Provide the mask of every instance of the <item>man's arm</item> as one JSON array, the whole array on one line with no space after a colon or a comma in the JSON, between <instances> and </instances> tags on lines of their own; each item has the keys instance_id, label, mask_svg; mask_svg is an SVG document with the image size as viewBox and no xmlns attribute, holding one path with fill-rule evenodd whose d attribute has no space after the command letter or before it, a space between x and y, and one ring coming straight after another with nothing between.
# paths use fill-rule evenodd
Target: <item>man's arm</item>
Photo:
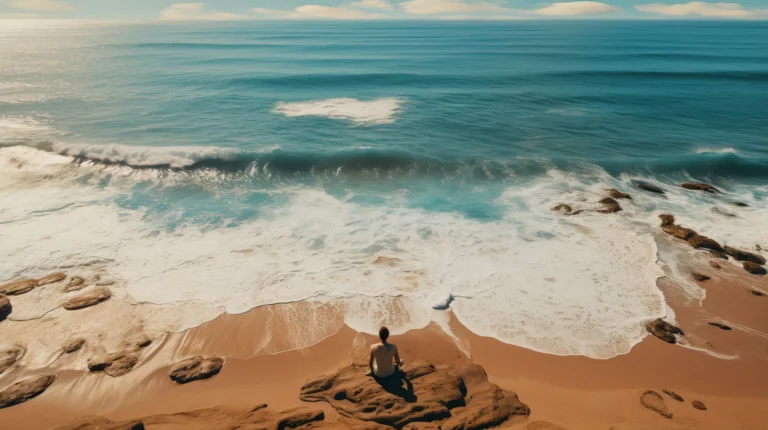
<instances>
[{"instance_id":1,"label":"man's arm","mask_svg":"<svg viewBox=\"0 0 768 430\"><path fill-rule=\"evenodd\" d=\"M372 348L370 349L369 358L369 364L370 374L373 374L374 370L373 368L374 358L374 349Z\"/></svg>"},{"instance_id":2,"label":"man's arm","mask_svg":"<svg viewBox=\"0 0 768 430\"><path fill-rule=\"evenodd\" d=\"M393 345L395 350L394 352L394 356L396 365L401 366L404 364L403 359L402 361L399 355L399 351L395 345Z\"/></svg>"}]
</instances>

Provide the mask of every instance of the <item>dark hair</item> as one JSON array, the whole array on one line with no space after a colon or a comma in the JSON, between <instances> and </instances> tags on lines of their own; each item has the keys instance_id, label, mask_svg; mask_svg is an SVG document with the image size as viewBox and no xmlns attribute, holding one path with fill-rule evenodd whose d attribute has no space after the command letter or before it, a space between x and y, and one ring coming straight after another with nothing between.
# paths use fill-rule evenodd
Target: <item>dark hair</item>
<instances>
[{"instance_id":1,"label":"dark hair","mask_svg":"<svg viewBox=\"0 0 768 430\"><path fill-rule=\"evenodd\" d=\"M389 336L389 331L387 327L382 327L379 331L379 336L382 341L382 342L386 343L387 339Z\"/></svg>"}]
</instances>

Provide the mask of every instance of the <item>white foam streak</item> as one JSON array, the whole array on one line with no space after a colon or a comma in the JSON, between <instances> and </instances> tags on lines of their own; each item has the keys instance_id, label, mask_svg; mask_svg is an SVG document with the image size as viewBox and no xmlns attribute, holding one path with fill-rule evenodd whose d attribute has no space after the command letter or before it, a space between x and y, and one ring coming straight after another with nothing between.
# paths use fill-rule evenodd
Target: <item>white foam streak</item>
<instances>
[{"instance_id":1,"label":"white foam streak","mask_svg":"<svg viewBox=\"0 0 768 430\"><path fill-rule=\"evenodd\" d=\"M56 142L53 149L60 154L75 157L80 157L98 161L113 163L123 163L132 166L169 166L173 168L182 168L190 166L203 160L212 159L228 160L233 158L239 153L235 149L212 147L149 147L114 144L98 145L74 144Z\"/></svg>"},{"instance_id":2,"label":"white foam streak","mask_svg":"<svg viewBox=\"0 0 768 430\"><path fill-rule=\"evenodd\" d=\"M399 98L381 98L369 101L362 101L352 98L335 98L331 99L302 102L280 102L276 104L272 112L282 114L289 117L314 116L351 121L358 125L367 126L394 123L396 115L405 101Z\"/></svg>"}]
</instances>

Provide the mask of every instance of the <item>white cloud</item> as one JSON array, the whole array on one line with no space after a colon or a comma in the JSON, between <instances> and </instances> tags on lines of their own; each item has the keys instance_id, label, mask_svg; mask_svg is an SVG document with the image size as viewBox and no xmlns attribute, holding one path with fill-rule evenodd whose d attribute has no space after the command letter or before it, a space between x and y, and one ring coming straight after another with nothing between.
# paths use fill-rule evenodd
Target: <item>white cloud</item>
<instances>
[{"instance_id":1,"label":"white cloud","mask_svg":"<svg viewBox=\"0 0 768 430\"><path fill-rule=\"evenodd\" d=\"M448 13L455 14L466 14L496 12L506 13L512 10L501 6L497 3L487 2L466 2L462 0L408 0L399 4L405 12L409 14L444 14Z\"/></svg>"},{"instance_id":2,"label":"white cloud","mask_svg":"<svg viewBox=\"0 0 768 430\"><path fill-rule=\"evenodd\" d=\"M725 18L746 19L764 17L768 17L768 9L744 9L739 3L719 3L697 2L690 2L683 4L661 4L661 3L637 5L635 7L638 11L658 14L668 16L680 17L687 16L696 16L716 18Z\"/></svg>"},{"instance_id":3,"label":"white cloud","mask_svg":"<svg viewBox=\"0 0 768 430\"><path fill-rule=\"evenodd\" d=\"M35 13L0 13L0 19L30 19L39 18L40 16L39 14Z\"/></svg>"},{"instance_id":4,"label":"white cloud","mask_svg":"<svg viewBox=\"0 0 768 430\"><path fill-rule=\"evenodd\" d=\"M249 19L249 16L232 13L206 10L203 3L180 3L172 5L166 9L162 10L160 14L160 19L168 21L221 21L244 20Z\"/></svg>"},{"instance_id":5,"label":"white cloud","mask_svg":"<svg viewBox=\"0 0 768 430\"><path fill-rule=\"evenodd\" d=\"M592 1L577 1L573 2L566 2L554 3L546 7L535 10L534 13L547 16L575 16L582 15L601 14L618 12L620 9L604 3Z\"/></svg>"},{"instance_id":6,"label":"white cloud","mask_svg":"<svg viewBox=\"0 0 768 430\"><path fill-rule=\"evenodd\" d=\"M73 9L73 6L65 2L53 0L18 0L10 2L10 6L16 9L31 11L61 11Z\"/></svg>"},{"instance_id":7,"label":"white cloud","mask_svg":"<svg viewBox=\"0 0 768 430\"><path fill-rule=\"evenodd\" d=\"M295 9L295 12L313 18L336 20L354 20L377 19L384 18L385 16L381 14L371 13L363 11L350 9L342 7L335 7L316 5L304 5Z\"/></svg>"},{"instance_id":8,"label":"white cloud","mask_svg":"<svg viewBox=\"0 0 768 430\"><path fill-rule=\"evenodd\" d=\"M471 20L482 21L503 21L522 20L527 18L522 17L518 16L504 15L490 15L486 16L482 15L445 15L440 17L440 20L453 21Z\"/></svg>"},{"instance_id":9,"label":"white cloud","mask_svg":"<svg viewBox=\"0 0 768 430\"><path fill-rule=\"evenodd\" d=\"M351 7L367 9L373 9L390 10L394 7L386 0L360 0L362 1L357 1L349 4Z\"/></svg>"}]
</instances>

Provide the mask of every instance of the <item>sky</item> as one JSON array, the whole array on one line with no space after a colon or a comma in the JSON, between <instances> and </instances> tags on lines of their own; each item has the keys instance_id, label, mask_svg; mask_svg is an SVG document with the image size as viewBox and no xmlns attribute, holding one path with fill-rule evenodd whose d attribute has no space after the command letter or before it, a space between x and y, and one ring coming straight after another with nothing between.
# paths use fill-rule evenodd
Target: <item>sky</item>
<instances>
[{"instance_id":1,"label":"sky","mask_svg":"<svg viewBox=\"0 0 768 430\"><path fill-rule=\"evenodd\" d=\"M768 0L743 0L739 3L725 3L693 1L689 2L662 0L623 0L552 2L532 0L209 0L205 1L189 0L107 0L0 0L0 19L30 18L148 20L184 21L287 20L384 20L389 19L458 20L573 19L699 19L768 20Z\"/></svg>"}]
</instances>

